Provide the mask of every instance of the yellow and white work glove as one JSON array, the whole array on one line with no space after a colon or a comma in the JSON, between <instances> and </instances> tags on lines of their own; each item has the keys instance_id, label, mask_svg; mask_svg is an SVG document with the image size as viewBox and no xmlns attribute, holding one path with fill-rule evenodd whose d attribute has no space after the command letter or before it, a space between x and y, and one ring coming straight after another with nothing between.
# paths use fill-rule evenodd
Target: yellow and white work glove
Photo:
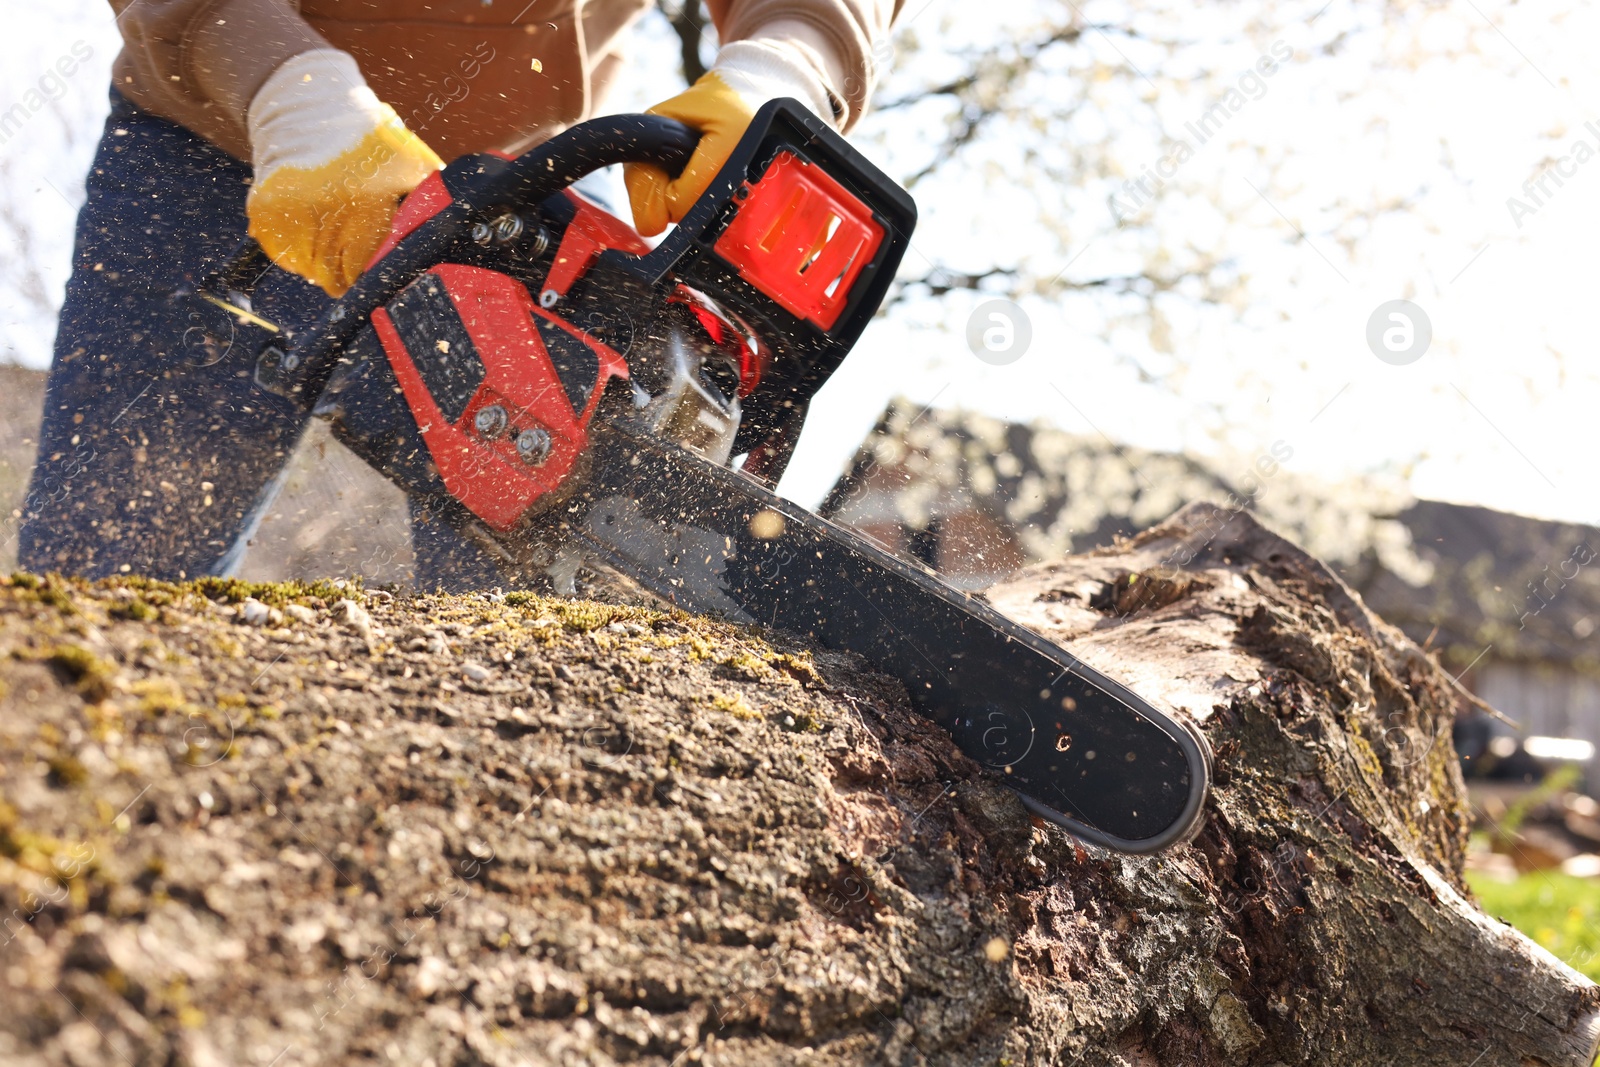
<instances>
[{"instance_id":1,"label":"yellow and white work glove","mask_svg":"<svg viewBox=\"0 0 1600 1067\"><path fill-rule=\"evenodd\" d=\"M351 286L386 236L400 201L442 163L441 159L371 92L352 57L338 50L318 49L291 57L269 77L249 104L248 121L255 179L247 204L249 231L275 263L300 275L337 298Z\"/></svg>"},{"instance_id":2,"label":"yellow and white work glove","mask_svg":"<svg viewBox=\"0 0 1600 1067\"><path fill-rule=\"evenodd\" d=\"M701 131L701 140L679 177L671 179L659 168L641 163L626 166L624 175L637 231L648 237L659 233L670 223L679 222L704 192L729 156L758 108L773 97L794 97L831 123L836 121L831 96L814 69L798 60L792 50L759 37L724 44L713 67L685 91L649 109L647 113L673 118Z\"/></svg>"}]
</instances>

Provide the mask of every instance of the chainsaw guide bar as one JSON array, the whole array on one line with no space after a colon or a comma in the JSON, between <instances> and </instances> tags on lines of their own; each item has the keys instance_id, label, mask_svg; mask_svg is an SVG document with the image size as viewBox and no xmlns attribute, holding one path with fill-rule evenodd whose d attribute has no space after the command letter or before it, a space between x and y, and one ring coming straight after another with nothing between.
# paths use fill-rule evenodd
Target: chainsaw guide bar
<instances>
[{"instance_id":1,"label":"chainsaw guide bar","mask_svg":"<svg viewBox=\"0 0 1600 1067\"><path fill-rule=\"evenodd\" d=\"M657 594L688 610L793 631L829 649L855 652L903 683L914 708L947 730L968 757L1002 774L1030 810L1090 842L1132 854L1155 851L1185 838L1198 826L1209 778L1209 750L1200 737L1114 681L985 605L863 539L765 490L751 479L650 436L613 429L597 452L575 530L595 551Z\"/></svg>"}]
</instances>

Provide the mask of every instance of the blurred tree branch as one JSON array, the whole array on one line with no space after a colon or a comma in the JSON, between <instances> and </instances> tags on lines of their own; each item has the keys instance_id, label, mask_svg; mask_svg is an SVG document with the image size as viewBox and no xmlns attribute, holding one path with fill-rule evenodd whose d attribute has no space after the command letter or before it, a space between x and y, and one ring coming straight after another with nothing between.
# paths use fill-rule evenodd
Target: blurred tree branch
<instances>
[{"instance_id":1,"label":"blurred tree branch","mask_svg":"<svg viewBox=\"0 0 1600 1067\"><path fill-rule=\"evenodd\" d=\"M1287 247L1306 240L1353 265L1381 220L1416 209L1417 193L1361 198L1357 189L1321 203L1301 200L1304 182L1275 187L1303 156L1301 140L1249 140L1259 133L1229 116L1254 106L1238 92L1241 77L1256 77L1260 95L1289 91L1264 82L1253 71L1271 52L1280 67L1297 69L1357 50L1406 71L1425 48L1405 32L1427 9L1403 2L1397 7L1354 0L1354 8L1324 18L1321 1L1247 0L1223 32L1185 33L1193 15L1170 0L1138 0L1109 19L1084 2L1045 2L988 26L951 12L937 29L914 19L896 28L894 57L858 139L877 141L901 181L924 205L924 227L917 239L926 268L900 280L884 306L887 314L963 292L1053 302L1066 317L1106 339L1115 358L1164 390L1182 394L1196 339L1175 331L1270 313L1268 276L1241 266L1228 235L1261 230ZM1300 224L1305 234L1282 232L1280 219L1254 221L1258 204L1223 180L1243 172ZM1194 135L1228 99L1226 134ZM1186 152L1173 167L1170 156L1180 143Z\"/></svg>"},{"instance_id":2,"label":"blurred tree branch","mask_svg":"<svg viewBox=\"0 0 1600 1067\"><path fill-rule=\"evenodd\" d=\"M707 68L700 51L705 39L706 15L700 0L680 0L675 4L670 0L658 0L658 4L679 40L681 69L686 83L692 84L707 72Z\"/></svg>"}]
</instances>

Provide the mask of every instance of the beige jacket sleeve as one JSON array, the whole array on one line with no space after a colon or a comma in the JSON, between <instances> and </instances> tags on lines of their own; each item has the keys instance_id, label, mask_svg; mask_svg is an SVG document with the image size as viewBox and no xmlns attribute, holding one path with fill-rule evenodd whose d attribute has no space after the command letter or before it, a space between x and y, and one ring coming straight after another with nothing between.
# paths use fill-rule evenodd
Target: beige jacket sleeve
<instances>
[{"instance_id":1,"label":"beige jacket sleeve","mask_svg":"<svg viewBox=\"0 0 1600 1067\"><path fill-rule=\"evenodd\" d=\"M592 72L581 37L617 34L641 12L649 0L559 0L546 15L485 20L483 0L437 0L388 6L375 0L304 2L311 15L301 15L302 0L110 0L125 43L112 72L116 87L136 105L184 125L239 158L251 158L245 116L258 89L284 61L309 50L333 47L352 52L375 91L414 128L413 118L426 125L425 136L449 158L463 151L526 144L540 129L557 129L582 117ZM901 0L707 0L723 41L760 39L787 52L815 72L833 98L838 126L848 128L864 110L875 79L873 45L885 36ZM441 111L440 101L469 53L484 56L469 95ZM529 58L542 59L542 80L530 81ZM587 33L579 33L575 12Z\"/></svg>"},{"instance_id":2,"label":"beige jacket sleeve","mask_svg":"<svg viewBox=\"0 0 1600 1067\"><path fill-rule=\"evenodd\" d=\"M865 110L878 76L874 51L875 45L886 38L904 0L706 0L720 39L724 42L759 38L771 43L781 43L818 75L834 102L838 127L847 132Z\"/></svg>"},{"instance_id":3,"label":"beige jacket sleeve","mask_svg":"<svg viewBox=\"0 0 1600 1067\"><path fill-rule=\"evenodd\" d=\"M111 0L124 41L124 50L113 73L118 87L136 103L196 130L242 158L249 158L245 116L258 87L287 59L310 50L330 46L299 14L293 0Z\"/></svg>"}]
</instances>

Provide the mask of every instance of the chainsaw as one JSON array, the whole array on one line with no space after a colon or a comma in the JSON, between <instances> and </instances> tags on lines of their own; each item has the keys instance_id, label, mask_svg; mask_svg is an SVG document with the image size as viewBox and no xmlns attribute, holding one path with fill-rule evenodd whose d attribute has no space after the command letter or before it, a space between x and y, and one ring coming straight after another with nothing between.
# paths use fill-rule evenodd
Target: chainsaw
<instances>
[{"instance_id":1,"label":"chainsaw","mask_svg":"<svg viewBox=\"0 0 1600 1067\"><path fill-rule=\"evenodd\" d=\"M510 573L570 594L579 563L599 559L683 609L795 632L826 648L854 652L904 684L913 708L948 731L965 754L1001 775L1030 811L1086 841L1128 853L1156 852L1197 829L1211 776L1210 750L1198 730L912 563L775 495L815 393L844 359L882 303L917 219L910 196L795 100L763 105L726 164L686 216L656 247L572 186L601 167L635 161L678 173L698 142L695 130L659 116L606 116L573 127L518 157L467 155L430 177L405 200L370 267L314 328L292 336L250 310L249 281L266 263L249 247L186 294L227 317L233 339L254 330L256 383L330 421L335 436L388 478L494 554Z\"/></svg>"}]
</instances>

